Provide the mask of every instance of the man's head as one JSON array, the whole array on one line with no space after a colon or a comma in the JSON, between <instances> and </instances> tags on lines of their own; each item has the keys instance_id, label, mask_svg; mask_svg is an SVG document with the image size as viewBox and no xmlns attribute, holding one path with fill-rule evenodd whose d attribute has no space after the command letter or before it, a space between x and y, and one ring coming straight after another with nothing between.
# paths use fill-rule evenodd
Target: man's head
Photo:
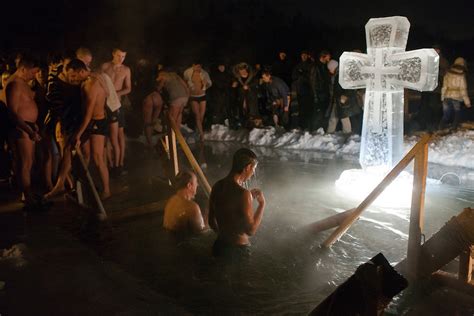
<instances>
[{"instance_id":1,"label":"man's head","mask_svg":"<svg viewBox=\"0 0 474 316\"><path fill-rule=\"evenodd\" d=\"M331 75L335 75L338 67L338 62L335 60L331 60L327 63L327 67L329 71L329 72Z\"/></svg>"},{"instance_id":2,"label":"man's head","mask_svg":"<svg viewBox=\"0 0 474 316\"><path fill-rule=\"evenodd\" d=\"M320 52L319 57L319 61L324 64L327 64L331 59L331 55L329 51L325 50L324 50Z\"/></svg>"},{"instance_id":3,"label":"man's head","mask_svg":"<svg viewBox=\"0 0 474 316\"><path fill-rule=\"evenodd\" d=\"M245 63L241 63L237 65L237 69L240 77L245 78L247 78L249 75L249 66Z\"/></svg>"},{"instance_id":4,"label":"man's head","mask_svg":"<svg viewBox=\"0 0 474 316\"><path fill-rule=\"evenodd\" d=\"M226 66L223 64L219 64L217 68L219 71L223 73L224 71L225 73Z\"/></svg>"},{"instance_id":5,"label":"man's head","mask_svg":"<svg viewBox=\"0 0 474 316\"><path fill-rule=\"evenodd\" d=\"M127 54L126 51L125 51L120 48L114 48L112 52L112 58L113 56L112 62L119 65L123 64Z\"/></svg>"},{"instance_id":6,"label":"man's head","mask_svg":"<svg viewBox=\"0 0 474 316\"><path fill-rule=\"evenodd\" d=\"M65 76L66 80L69 84L78 85L86 79L90 72L88 68L84 62L78 59L72 59L65 67Z\"/></svg>"},{"instance_id":7,"label":"man's head","mask_svg":"<svg viewBox=\"0 0 474 316\"><path fill-rule=\"evenodd\" d=\"M93 59L91 51L87 48L83 47L81 47L76 50L76 58L82 61L88 68L89 70L91 67L92 59Z\"/></svg>"},{"instance_id":8,"label":"man's head","mask_svg":"<svg viewBox=\"0 0 474 316\"><path fill-rule=\"evenodd\" d=\"M287 56L286 52L282 51L281 50L278 54L279 59L282 61L286 60L286 56Z\"/></svg>"},{"instance_id":9,"label":"man's head","mask_svg":"<svg viewBox=\"0 0 474 316\"><path fill-rule=\"evenodd\" d=\"M191 198L195 197L197 191L198 183L196 175L193 172L186 170L178 173L175 178L175 182L174 184L176 191L184 190Z\"/></svg>"},{"instance_id":10,"label":"man's head","mask_svg":"<svg viewBox=\"0 0 474 316\"><path fill-rule=\"evenodd\" d=\"M245 181L249 179L254 173L258 162L257 157L255 153L249 149L245 148L240 148L234 153L231 172L233 174L238 174L242 175Z\"/></svg>"},{"instance_id":11,"label":"man's head","mask_svg":"<svg viewBox=\"0 0 474 316\"><path fill-rule=\"evenodd\" d=\"M17 68L17 72L20 76L22 78L26 81L29 81L34 79L36 75L36 73L40 70L39 66L39 61L31 56L27 56L25 55L19 60Z\"/></svg>"},{"instance_id":12,"label":"man's head","mask_svg":"<svg viewBox=\"0 0 474 316\"><path fill-rule=\"evenodd\" d=\"M305 50L304 49L301 53L301 60L302 62L306 62L310 57L310 55L309 51Z\"/></svg>"},{"instance_id":13,"label":"man's head","mask_svg":"<svg viewBox=\"0 0 474 316\"><path fill-rule=\"evenodd\" d=\"M264 70L262 73L262 81L266 83L270 83L272 81L272 77L271 72L270 70Z\"/></svg>"},{"instance_id":14,"label":"man's head","mask_svg":"<svg viewBox=\"0 0 474 316\"><path fill-rule=\"evenodd\" d=\"M200 61L194 61L192 65L193 71L197 72L201 72L202 70L202 65Z\"/></svg>"}]
</instances>

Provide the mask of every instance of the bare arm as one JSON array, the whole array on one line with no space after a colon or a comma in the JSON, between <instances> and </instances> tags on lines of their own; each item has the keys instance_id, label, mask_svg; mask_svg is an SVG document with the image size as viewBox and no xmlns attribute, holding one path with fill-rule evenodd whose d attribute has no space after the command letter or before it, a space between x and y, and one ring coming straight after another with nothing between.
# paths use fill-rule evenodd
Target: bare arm
<instances>
[{"instance_id":1,"label":"bare arm","mask_svg":"<svg viewBox=\"0 0 474 316\"><path fill-rule=\"evenodd\" d=\"M254 235L261 223L263 217L263 213L265 205L265 200L263 194L260 190L255 189L251 191L246 190L242 197L242 202L245 219L246 228L246 232L249 236ZM252 203L253 199L252 194L256 197L259 203L257 209L254 214Z\"/></svg>"},{"instance_id":2,"label":"bare arm","mask_svg":"<svg viewBox=\"0 0 474 316\"><path fill-rule=\"evenodd\" d=\"M120 97L129 94L131 91L131 72L130 68L127 67L126 70L125 78L124 79L124 83L122 87L122 89L117 91L117 95Z\"/></svg>"},{"instance_id":3,"label":"bare arm","mask_svg":"<svg viewBox=\"0 0 474 316\"><path fill-rule=\"evenodd\" d=\"M206 228L199 205L197 203L193 202L193 206L190 210L190 220L189 222L191 230L195 233L199 233L205 230Z\"/></svg>"},{"instance_id":4,"label":"bare arm","mask_svg":"<svg viewBox=\"0 0 474 316\"><path fill-rule=\"evenodd\" d=\"M79 128L75 138L76 144L80 144L79 140L82 135L88 126L92 118L97 97L98 88L99 82L95 81L91 83L87 83L83 88L84 89L85 101L85 111L83 120Z\"/></svg>"}]
</instances>

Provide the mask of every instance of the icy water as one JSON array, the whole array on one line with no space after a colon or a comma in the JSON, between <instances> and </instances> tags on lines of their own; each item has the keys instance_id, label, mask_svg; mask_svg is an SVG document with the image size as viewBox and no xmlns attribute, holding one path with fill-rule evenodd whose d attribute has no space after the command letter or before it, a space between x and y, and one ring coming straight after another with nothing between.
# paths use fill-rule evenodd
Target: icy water
<instances>
[{"instance_id":1,"label":"icy water","mask_svg":"<svg viewBox=\"0 0 474 316\"><path fill-rule=\"evenodd\" d=\"M409 209L370 207L339 241L330 250L319 247L330 231L316 234L307 233L305 226L320 219L357 206L357 202L348 200L336 193L334 183L344 169L356 168L353 160L309 151L286 151L259 147L254 149L259 157L257 173L248 186L261 188L266 196L267 204L261 227L253 238L250 260L229 264L212 258L210 253L215 234L211 232L195 238L184 240L177 240L162 229L162 213L113 224L107 231L99 250L102 257L117 264L123 269L143 281L153 289L174 299L193 314L213 314L222 315L245 314L306 314L352 274L358 266L381 251L393 265L405 257L408 237ZM425 208L425 233L428 238L453 216L457 214L465 207L474 205L474 196L472 188L443 185L428 185ZM210 143L195 152L199 162L208 164L205 172L211 184L228 173L233 153L240 145L228 143ZM440 173L437 168L430 167L433 174Z\"/></svg>"}]
</instances>

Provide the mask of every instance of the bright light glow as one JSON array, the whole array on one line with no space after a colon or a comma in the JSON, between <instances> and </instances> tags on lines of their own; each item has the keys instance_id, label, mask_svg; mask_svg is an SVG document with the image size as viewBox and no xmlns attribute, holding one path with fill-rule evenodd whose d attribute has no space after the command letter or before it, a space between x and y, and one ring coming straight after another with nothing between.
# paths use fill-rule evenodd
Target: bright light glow
<instances>
[{"instance_id":1,"label":"bright light glow","mask_svg":"<svg viewBox=\"0 0 474 316\"><path fill-rule=\"evenodd\" d=\"M390 170L384 167L370 167L365 170L359 169L352 169L344 171L335 183L337 193L343 197L355 200L358 203L362 202L383 179ZM411 206L411 202L413 183L413 176L404 170L379 196L372 204L373 205L384 207L397 207L408 208Z\"/></svg>"}]
</instances>

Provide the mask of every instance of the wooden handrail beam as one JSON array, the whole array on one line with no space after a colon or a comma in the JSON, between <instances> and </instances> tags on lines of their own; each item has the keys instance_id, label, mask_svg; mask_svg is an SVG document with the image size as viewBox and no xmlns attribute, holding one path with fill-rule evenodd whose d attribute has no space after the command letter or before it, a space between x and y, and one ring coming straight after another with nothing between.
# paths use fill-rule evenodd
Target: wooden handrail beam
<instances>
[{"instance_id":1,"label":"wooden handrail beam","mask_svg":"<svg viewBox=\"0 0 474 316\"><path fill-rule=\"evenodd\" d=\"M387 175L373 191L364 199L353 213L327 238L322 245L325 247L329 247L341 237L359 217L364 210L382 193L385 189L408 165L415 157L418 152L424 149L424 147L431 139L431 134L425 134L421 139L400 161Z\"/></svg>"}]
</instances>

